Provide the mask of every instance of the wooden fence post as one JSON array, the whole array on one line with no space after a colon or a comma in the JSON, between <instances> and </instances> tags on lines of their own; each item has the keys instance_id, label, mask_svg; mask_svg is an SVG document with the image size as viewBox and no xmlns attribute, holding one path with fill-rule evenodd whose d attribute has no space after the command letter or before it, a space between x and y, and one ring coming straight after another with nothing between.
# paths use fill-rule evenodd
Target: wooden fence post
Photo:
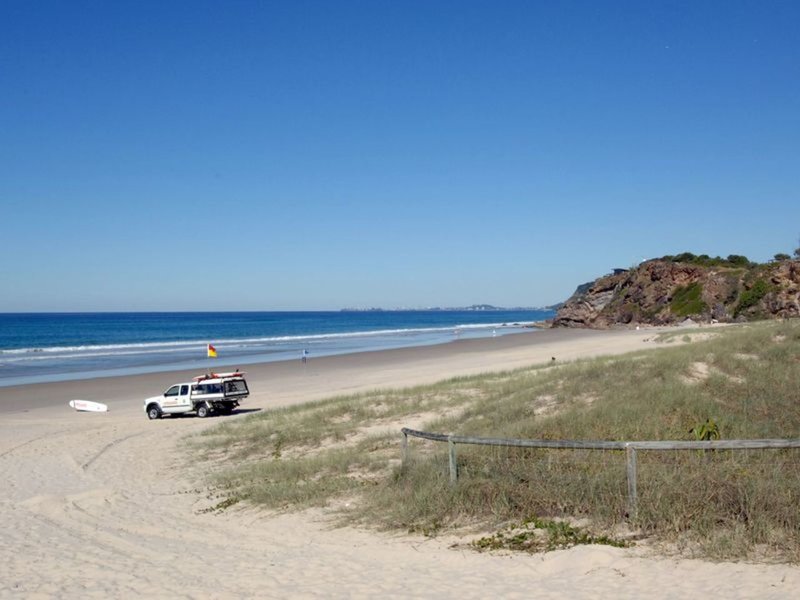
<instances>
[{"instance_id":1,"label":"wooden fence post","mask_svg":"<svg viewBox=\"0 0 800 600\"><path fill-rule=\"evenodd\" d=\"M456 456L456 444L449 435L448 437L449 460L450 480L451 484L456 484L458 477L458 472Z\"/></svg>"},{"instance_id":2,"label":"wooden fence post","mask_svg":"<svg viewBox=\"0 0 800 600\"><path fill-rule=\"evenodd\" d=\"M628 491L628 514L630 519L636 519L637 513L637 468L636 451L635 447L626 444L626 463Z\"/></svg>"}]
</instances>

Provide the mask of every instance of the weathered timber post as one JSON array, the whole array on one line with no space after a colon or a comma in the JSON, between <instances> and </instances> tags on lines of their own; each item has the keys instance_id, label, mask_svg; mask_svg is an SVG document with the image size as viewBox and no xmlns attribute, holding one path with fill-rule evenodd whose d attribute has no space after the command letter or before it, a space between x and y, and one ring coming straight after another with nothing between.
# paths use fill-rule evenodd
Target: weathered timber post
<instances>
[{"instance_id":1,"label":"weathered timber post","mask_svg":"<svg viewBox=\"0 0 800 600\"><path fill-rule=\"evenodd\" d=\"M458 472L456 456L456 444L449 435L448 437L449 460L450 480L451 484L456 484L458 477Z\"/></svg>"},{"instance_id":2,"label":"weathered timber post","mask_svg":"<svg viewBox=\"0 0 800 600\"><path fill-rule=\"evenodd\" d=\"M401 450L402 463L403 465L407 464L409 451L408 448L408 434L404 431L402 431Z\"/></svg>"},{"instance_id":3,"label":"weathered timber post","mask_svg":"<svg viewBox=\"0 0 800 600\"><path fill-rule=\"evenodd\" d=\"M635 519L637 515L637 466L636 451L635 447L626 444L626 464L628 491L628 514L630 519Z\"/></svg>"}]
</instances>

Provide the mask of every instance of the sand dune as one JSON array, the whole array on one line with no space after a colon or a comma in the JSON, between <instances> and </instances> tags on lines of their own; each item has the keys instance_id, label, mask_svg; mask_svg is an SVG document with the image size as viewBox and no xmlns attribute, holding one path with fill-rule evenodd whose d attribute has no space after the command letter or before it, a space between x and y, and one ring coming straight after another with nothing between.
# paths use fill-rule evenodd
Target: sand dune
<instances>
[{"instance_id":1,"label":"sand dune","mask_svg":"<svg viewBox=\"0 0 800 600\"><path fill-rule=\"evenodd\" d=\"M448 547L454 541L331 528L319 511L274 516L247 509L213 513L203 511L216 502L202 489L201 474L184 452L182 438L223 420L188 418L147 421L141 408L142 397L155 394L183 377L174 373L0 389L0 532L0 597L153 597L224 598L231 597L354 598L390 594L402 597L615 598L686 598L703 590L725 598L787 598L800 589L800 569L791 566L738 564L651 558L641 549L583 547L540 555L481 554ZM429 382L452 376L523 366L528 364L646 348L653 332L542 332L482 340L470 340L441 346L311 360L304 368L299 362L248 368L254 393L247 405L250 409L282 405L366 389ZM104 414L74 413L65 403L74 397L107 401L112 411Z\"/></svg>"}]
</instances>

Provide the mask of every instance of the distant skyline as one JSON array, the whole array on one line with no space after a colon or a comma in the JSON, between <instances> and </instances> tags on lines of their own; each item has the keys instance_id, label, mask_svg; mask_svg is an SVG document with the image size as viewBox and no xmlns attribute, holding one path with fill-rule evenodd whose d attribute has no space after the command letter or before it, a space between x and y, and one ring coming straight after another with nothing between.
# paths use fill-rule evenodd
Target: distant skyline
<instances>
[{"instance_id":1,"label":"distant skyline","mask_svg":"<svg viewBox=\"0 0 800 600\"><path fill-rule=\"evenodd\" d=\"M579 284L649 258L686 251L712 255L742 254L761 263L800 245L800 2L387 2L61 2L9 0L0 5L0 197L3 216L0 312L97 311L335 310L343 307L546 306L565 300Z\"/></svg>"}]
</instances>

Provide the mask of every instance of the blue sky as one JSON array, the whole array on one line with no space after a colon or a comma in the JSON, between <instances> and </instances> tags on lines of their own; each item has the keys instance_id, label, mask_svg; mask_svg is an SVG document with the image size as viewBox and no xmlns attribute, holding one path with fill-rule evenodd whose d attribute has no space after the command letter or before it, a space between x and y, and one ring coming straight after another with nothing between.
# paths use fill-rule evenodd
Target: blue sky
<instances>
[{"instance_id":1,"label":"blue sky","mask_svg":"<svg viewBox=\"0 0 800 600\"><path fill-rule=\"evenodd\" d=\"M760 262L800 246L800 2L381 2L35 2L7 0L0 5L0 207L4 216L0 311L161 310L314 310L347 306L546 305L565 299L579 283L650 257L689 251L714 255L743 254Z\"/></svg>"}]
</instances>

